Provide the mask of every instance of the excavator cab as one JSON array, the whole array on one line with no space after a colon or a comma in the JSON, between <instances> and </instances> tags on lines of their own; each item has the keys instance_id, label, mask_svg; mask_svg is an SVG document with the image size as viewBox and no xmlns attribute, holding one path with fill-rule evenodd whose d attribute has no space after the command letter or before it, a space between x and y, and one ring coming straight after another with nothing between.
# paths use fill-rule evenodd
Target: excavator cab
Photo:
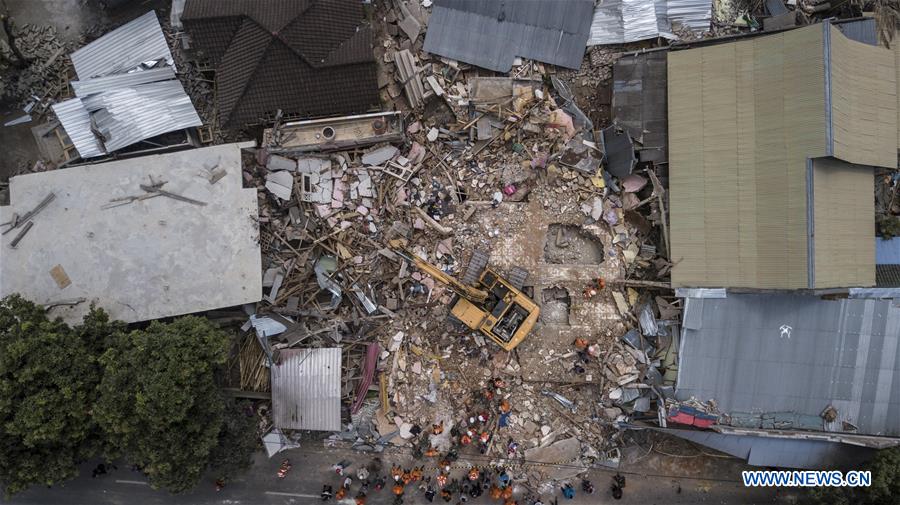
<instances>
[{"instance_id":1,"label":"excavator cab","mask_svg":"<svg viewBox=\"0 0 900 505\"><path fill-rule=\"evenodd\" d=\"M475 287L488 293L487 298L480 305L462 297L457 297L450 313L468 327L481 332L507 351L514 349L532 329L539 314L539 307L528 297L493 269L485 268L479 278Z\"/></svg>"},{"instance_id":2,"label":"excavator cab","mask_svg":"<svg viewBox=\"0 0 900 505\"><path fill-rule=\"evenodd\" d=\"M390 240L390 245L404 258L439 282L449 287L457 295L451 305L451 317L473 330L479 331L507 351L513 350L532 331L541 310L521 289L527 277L527 271L518 267L513 269L508 278L502 276L497 271L487 267L488 255L481 251L476 251L473 255L461 282L413 253L406 248L406 241L399 240Z\"/></svg>"}]
</instances>

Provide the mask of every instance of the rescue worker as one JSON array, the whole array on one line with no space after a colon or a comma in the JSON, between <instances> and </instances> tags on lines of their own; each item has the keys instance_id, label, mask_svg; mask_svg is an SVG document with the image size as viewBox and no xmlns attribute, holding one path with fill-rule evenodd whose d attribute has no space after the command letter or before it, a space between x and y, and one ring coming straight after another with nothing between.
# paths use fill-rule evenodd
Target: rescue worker
<instances>
[{"instance_id":1,"label":"rescue worker","mask_svg":"<svg viewBox=\"0 0 900 505\"><path fill-rule=\"evenodd\" d=\"M437 424L432 424L433 432L435 435L439 435L443 433L444 427L444 421L442 420Z\"/></svg>"},{"instance_id":2,"label":"rescue worker","mask_svg":"<svg viewBox=\"0 0 900 505\"><path fill-rule=\"evenodd\" d=\"M393 486L392 491L395 496L399 496L403 495L404 491L404 487L400 484L398 483Z\"/></svg>"},{"instance_id":3,"label":"rescue worker","mask_svg":"<svg viewBox=\"0 0 900 505\"><path fill-rule=\"evenodd\" d=\"M447 481L447 477L445 474L441 473L436 478L437 483L439 487L439 488L443 488L446 485Z\"/></svg>"},{"instance_id":4,"label":"rescue worker","mask_svg":"<svg viewBox=\"0 0 900 505\"><path fill-rule=\"evenodd\" d=\"M403 471L401 467L397 466L393 466L391 470L391 475L393 479L395 482L399 482L403 475Z\"/></svg>"},{"instance_id":5,"label":"rescue worker","mask_svg":"<svg viewBox=\"0 0 900 505\"><path fill-rule=\"evenodd\" d=\"M421 467L416 467L412 470L411 474L412 480L413 482L417 482L421 480L422 479L423 471L423 467L419 466Z\"/></svg>"},{"instance_id":6,"label":"rescue worker","mask_svg":"<svg viewBox=\"0 0 900 505\"><path fill-rule=\"evenodd\" d=\"M338 476L343 476L344 471L350 464L350 462L346 461L340 461L332 466L332 468Z\"/></svg>"},{"instance_id":7,"label":"rescue worker","mask_svg":"<svg viewBox=\"0 0 900 505\"><path fill-rule=\"evenodd\" d=\"M500 499L502 494L502 490L498 487L496 485L492 485L490 489L490 495L491 499L495 500L499 500Z\"/></svg>"},{"instance_id":8,"label":"rescue worker","mask_svg":"<svg viewBox=\"0 0 900 505\"><path fill-rule=\"evenodd\" d=\"M330 501L333 496L333 490L332 486L328 485L324 485L321 493L321 497L322 501Z\"/></svg>"},{"instance_id":9,"label":"rescue worker","mask_svg":"<svg viewBox=\"0 0 900 505\"><path fill-rule=\"evenodd\" d=\"M511 499L513 492L513 487L511 486L507 486L502 490L501 495L502 499L507 500Z\"/></svg>"},{"instance_id":10,"label":"rescue worker","mask_svg":"<svg viewBox=\"0 0 900 505\"><path fill-rule=\"evenodd\" d=\"M426 500L430 503L432 503L436 493L434 489L430 486L429 485L425 492L425 496Z\"/></svg>"},{"instance_id":11,"label":"rescue worker","mask_svg":"<svg viewBox=\"0 0 900 505\"><path fill-rule=\"evenodd\" d=\"M480 474L479 470L475 467L474 467L469 470L468 475L468 479L471 481L476 481L480 478Z\"/></svg>"},{"instance_id":12,"label":"rescue worker","mask_svg":"<svg viewBox=\"0 0 900 505\"><path fill-rule=\"evenodd\" d=\"M593 484L588 480L583 478L582 483L582 491L588 494L593 494L595 490Z\"/></svg>"},{"instance_id":13,"label":"rescue worker","mask_svg":"<svg viewBox=\"0 0 900 505\"><path fill-rule=\"evenodd\" d=\"M509 402L505 399L501 400L499 407L502 414L509 414L511 410L511 406Z\"/></svg>"},{"instance_id":14,"label":"rescue worker","mask_svg":"<svg viewBox=\"0 0 900 505\"><path fill-rule=\"evenodd\" d=\"M341 487L340 487L335 494L335 497L337 501L343 500L346 495L347 490L345 488Z\"/></svg>"},{"instance_id":15,"label":"rescue worker","mask_svg":"<svg viewBox=\"0 0 900 505\"><path fill-rule=\"evenodd\" d=\"M359 493L355 498L355 504L358 505L365 505L366 501L366 495L363 493Z\"/></svg>"},{"instance_id":16,"label":"rescue worker","mask_svg":"<svg viewBox=\"0 0 900 505\"><path fill-rule=\"evenodd\" d=\"M571 484L567 483L561 488L564 497L567 499L573 499L575 495L575 491Z\"/></svg>"},{"instance_id":17,"label":"rescue worker","mask_svg":"<svg viewBox=\"0 0 900 505\"><path fill-rule=\"evenodd\" d=\"M285 459L280 466L277 475L279 479L284 479L285 477L292 467L289 459Z\"/></svg>"}]
</instances>

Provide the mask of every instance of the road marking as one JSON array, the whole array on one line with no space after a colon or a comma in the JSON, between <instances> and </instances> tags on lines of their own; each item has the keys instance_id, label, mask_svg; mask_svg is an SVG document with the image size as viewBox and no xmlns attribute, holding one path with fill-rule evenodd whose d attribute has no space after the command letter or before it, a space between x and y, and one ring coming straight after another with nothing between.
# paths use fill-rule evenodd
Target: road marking
<instances>
[{"instance_id":1,"label":"road marking","mask_svg":"<svg viewBox=\"0 0 900 505\"><path fill-rule=\"evenodd\" d=\"M321 498L321 496L319 495L302 494L296 493L291 493L277 492L267 491L264 493L268 495L287 496L295 497L314 498Z\"/></svg>"},{"instance_id":2,"label":"road marking","mask_svg":"<svg viewBox=\"0 0 900 505\"><path fill-rule=\"evenodd\" d=\"M146 482L141 481L125 480L115 480L116 483L128 484L143 485L150 485Z\"/></svg>"}]
</instances>

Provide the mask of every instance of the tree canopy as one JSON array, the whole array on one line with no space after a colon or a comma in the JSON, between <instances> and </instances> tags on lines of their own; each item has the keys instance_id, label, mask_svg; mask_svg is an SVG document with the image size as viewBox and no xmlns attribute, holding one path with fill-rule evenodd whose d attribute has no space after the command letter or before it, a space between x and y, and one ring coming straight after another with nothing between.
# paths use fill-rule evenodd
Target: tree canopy
<instances>
[{"instance_id":1,"label":"tree canopy","mask_svg":"<svg viewBox=\"0 0 900 505\"><path fill-rule=\"evenodd\" d=\"M110 456L123 456L143 469L153 486L176 492L188 490L198 481L207 465L210 453L217 444L223 420L223 399L214 379L214 370L226 362L228 335L203 318L187 316L168 324L153 321L146 329L133 331L117 341L101 357L103 376L94 416L106 434L107 452Z\"/></svg>"},{"instance_id":2,"label":"tree canopy","mask_svg":"<svg viewBox=\"0 0 900 505\"><path fill-rule=\"evenodd\" d=\"M84 320L84 325L73 330L58 319L52 321L47 318L44 309L16 295L0 299L0 455L0 482L7 494L15 493L37 483L51 485L77 475L77 464L94 453L98 436L91 414L96 388L100 380L98 364L90 342L84 337L93 331L108 331L108 319L102 311L92 310Z\"/></svg>"},{"instance_id":3,"label":"tree canopy","mask_svg":"<svg viewBox=\"0 0 900 505\"><path fill-rule=\"evenodd\" d=\"M887 449L880 450L873 459L861 469L871 471L872 482L870 486L864 487L833 487L811 488L807 501L814 504L829 505L897 505L900 501L900 450L900 446Z\"/></svg>"},{"instance_id":4,"label":"tree canopy","mask_svg":"<svg viewBox=\"0 0 900 505\"><path fill-rule=\"evenodd\" d=\"M248 467L257 444L256 419L248 403L225 402L216 383L216 371L226 361L229 335L203 318L187 316L169 323L151 322L146 328L129 331L124 323L110 320L104 311L92 308L81 324L70 328L61 319L50 320L42 307L13 294L0 300L0 487L9 496L36 484L53 485L77 476L79 463L101 454L110 459L121 457L143 468L153 486L180 493L194 486L209 467L220 477L229 478Z\"/></svg>"}]
</instances>

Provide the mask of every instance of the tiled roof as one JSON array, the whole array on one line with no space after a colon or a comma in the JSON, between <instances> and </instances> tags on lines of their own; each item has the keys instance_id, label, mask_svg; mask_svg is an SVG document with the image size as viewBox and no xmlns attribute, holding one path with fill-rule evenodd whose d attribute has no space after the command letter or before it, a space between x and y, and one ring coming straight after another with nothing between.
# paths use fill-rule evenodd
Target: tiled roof
<instances>
[{"instance_id":1,"label":"tiled roof","mask_svg":"<svg viewBox=\"0 0 900 505\"><path fill-rule=\"evenodd\" d=\"M900 265L889 264L880 264L876 266L876 286L880 288L885 288L900 287Z\"/></svg>"},{"instance_id":2,"label":"tiled roof","mask_svg":"<svg viewBox=\"0 0 900 505\"><path fill-rule=\"evenodd\" d=\"M225 126L237 126L256 122L280 109L289 115L312 116L338 115L365 112L378 104L378 92L371 31L364 23L363 4L356 0L187 0L182 20L195 45L216 68L218 119Z\"/></svg>"}]
</instances>

